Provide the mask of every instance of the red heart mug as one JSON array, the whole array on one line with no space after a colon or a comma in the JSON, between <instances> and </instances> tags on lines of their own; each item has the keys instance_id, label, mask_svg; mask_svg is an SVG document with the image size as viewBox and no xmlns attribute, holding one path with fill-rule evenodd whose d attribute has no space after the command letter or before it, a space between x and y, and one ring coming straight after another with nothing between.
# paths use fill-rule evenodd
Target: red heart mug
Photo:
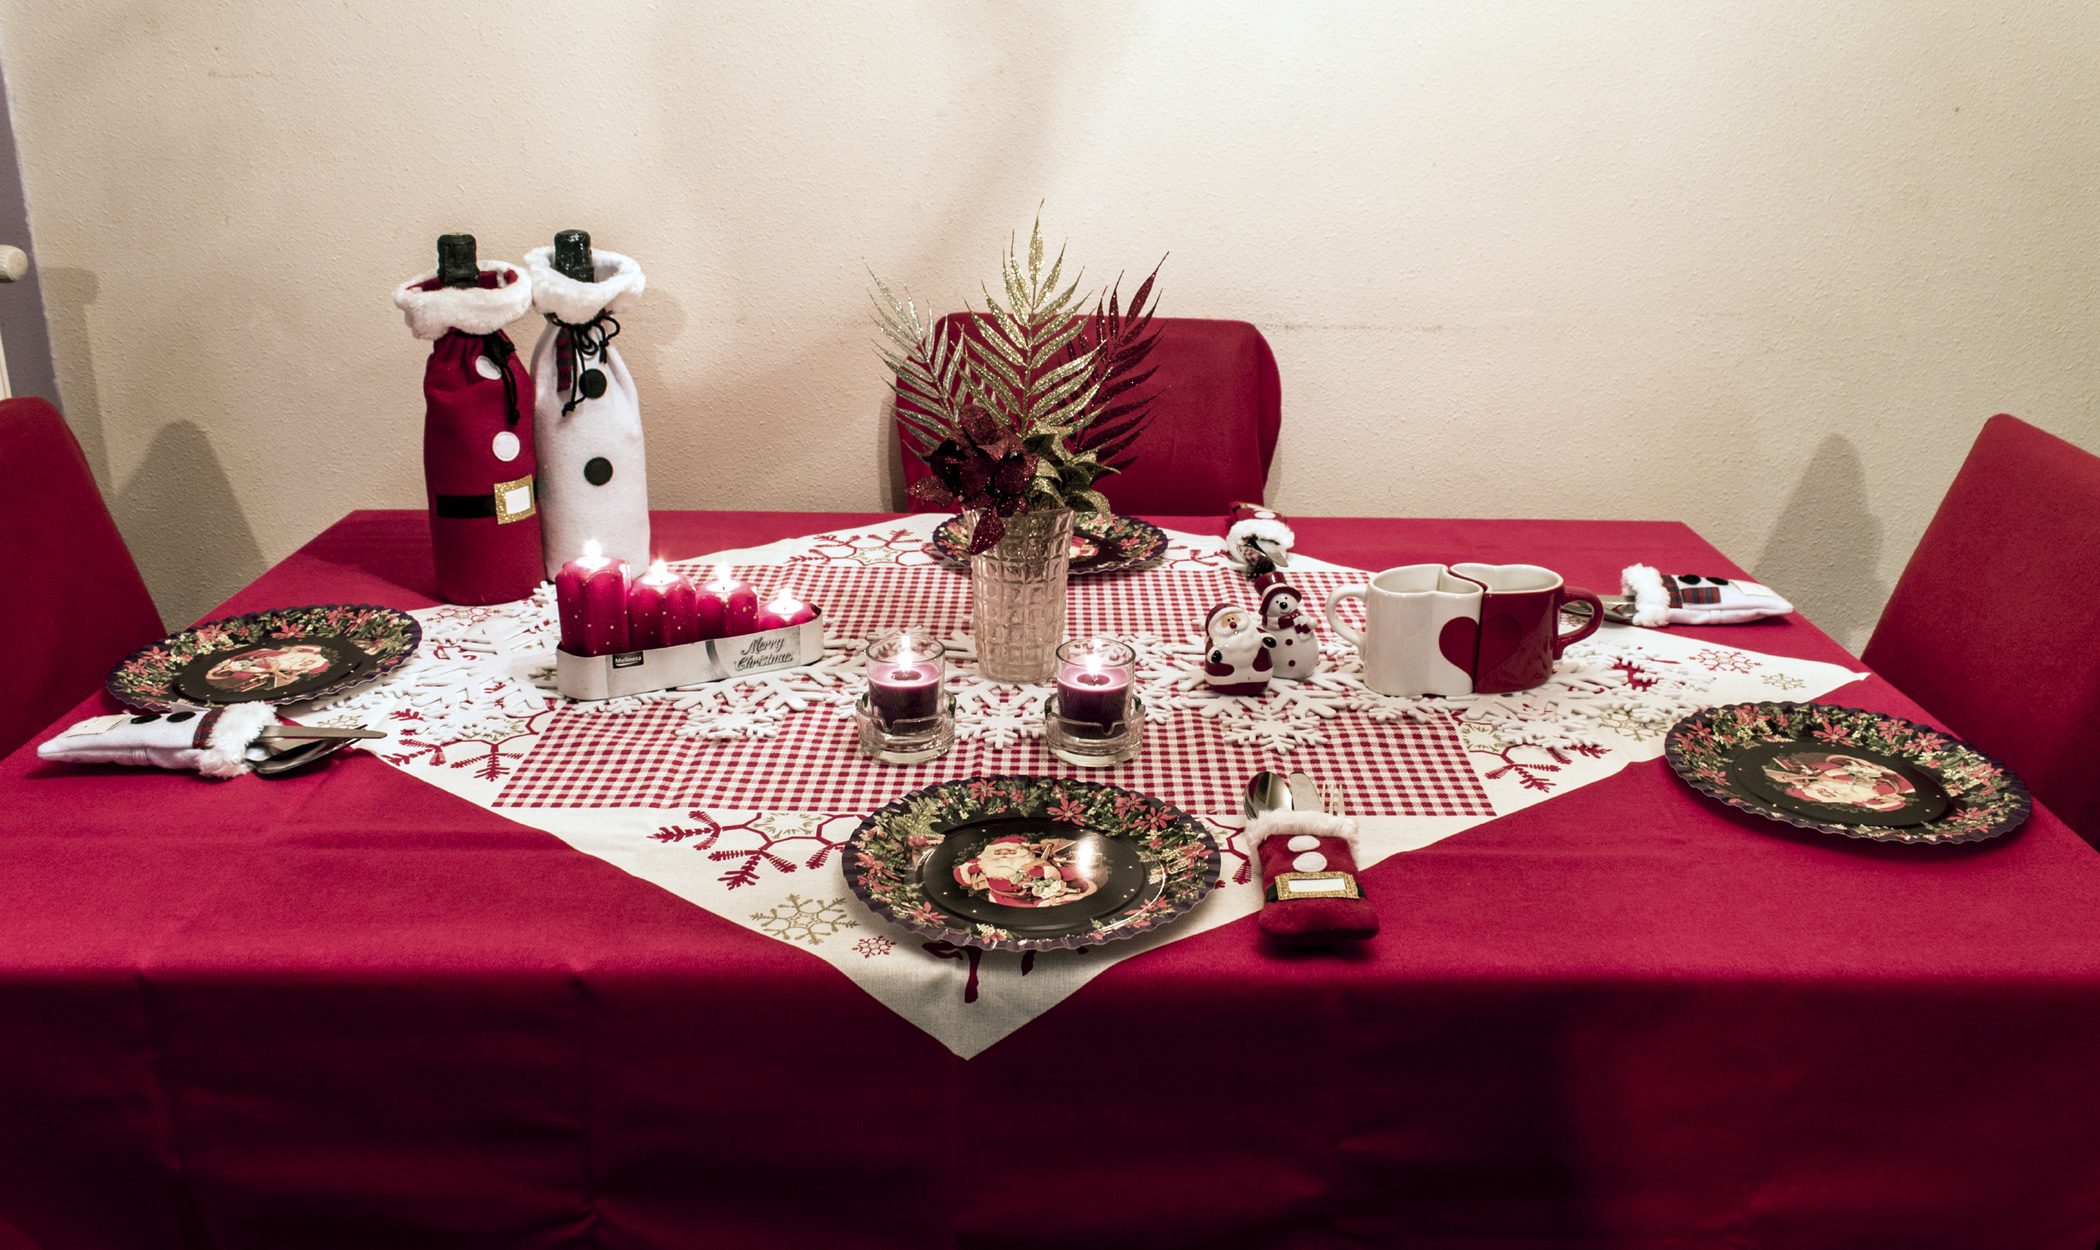
<instances>
[{"instance_id":1,"label":"red heart mug","mask_svg":"<svg viewBox=\"0 0 2100 1250\"><path fill-rule=\"evenodd\" d=\"M1473 688L1478 693L1502 693L1527 689L1545 683L1566 647L1590 636L1604 620L1599 596L1587 590L1567 587L1559 574L1540 566L1463 563L1450 566L1453 573L1483 587ZM1572 630L1560 629L1561 607L1570 602L1588 603L1591 612L1586 622Z\"/></svg>"}]
</instances>

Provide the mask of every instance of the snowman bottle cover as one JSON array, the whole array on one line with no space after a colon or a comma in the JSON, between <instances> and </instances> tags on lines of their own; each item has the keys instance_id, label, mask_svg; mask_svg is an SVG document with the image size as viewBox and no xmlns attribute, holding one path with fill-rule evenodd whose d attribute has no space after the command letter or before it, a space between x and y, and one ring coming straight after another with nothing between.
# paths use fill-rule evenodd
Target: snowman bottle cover
<instances>
[{"instance_id":1,"label":"snowman bottle cover","mask_svg":"<svg viewBox=\"0 0 2100 1250\"><path fill-rule=\"evenodd\" d=\"M612 340L621 332L616 316L630 307L644 290L645 276L633 258L592 247L587 233L573 230L558 233L554 245L532 249L524 258L533 280L533 305L548 321L533 354L532 371L538 395L535 419L541 456L541 487L545 534L544 569L550 579L590 541L600 542L604 553L640 570L653 561L644 438L633 379Z\"/></svg>"},{"instance_id":2,"label":"snowman bottle cover","mask_svg":"<svg viewBox=\"0 0 2100 1250\"><path fill-rule=\"evenodd\" d=\"M541 582L541 520L537 504L533 381L503 328L531 307L532 283L523 269L504 261L477 261L475 239L469 235L447 235L438 240L439 269L402 283L392 295L416 338L433 342L425 373L424 465L438 597L454 604L478 605L527 598Z\"/></svg>"}]
</instances>

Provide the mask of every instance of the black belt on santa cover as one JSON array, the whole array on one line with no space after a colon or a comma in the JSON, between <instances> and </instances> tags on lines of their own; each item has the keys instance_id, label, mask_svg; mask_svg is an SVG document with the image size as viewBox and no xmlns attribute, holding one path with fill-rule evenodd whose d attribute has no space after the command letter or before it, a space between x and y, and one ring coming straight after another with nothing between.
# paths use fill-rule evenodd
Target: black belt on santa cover
<instances>
[{"instance_id":1,"label":"black belt on santa cover","mask_svg":"<svg viewBox=\"0 0 2100 1250\"><path fill-rule=\"evenodd\" d=\"M485 492L475 495L456 495L438 494L433 497L432 508L433 515L447 519L470 519L493 518L497 515L496 501L493 492Z\"/></svg>"}]
</instances>

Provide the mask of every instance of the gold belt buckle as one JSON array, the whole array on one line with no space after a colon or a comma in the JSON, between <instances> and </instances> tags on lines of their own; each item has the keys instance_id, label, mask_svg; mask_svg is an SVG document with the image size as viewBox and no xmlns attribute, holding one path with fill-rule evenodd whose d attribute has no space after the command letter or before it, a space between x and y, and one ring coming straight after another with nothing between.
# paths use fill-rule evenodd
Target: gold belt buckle
<instances>
[{"instance_id":1,"label":"gold belt buckle","mask_svg":"<svg viewBox=\"0 0 2100 1250\"><path fill-rule=\"evenodd\" d=\"M1354 899L1362 897L1354 875L1336 870L1310 873L1291 872L1278 874L1272 879L1271 886L1275 899L1281 901L1303 898L1335 898Z\"/></svg>"},{"instance_id":2,"label":"gold belt buckle","mask_svg":"<svg viewBox=\"0 0 2100 1250\"><path fill-rule=\"evenodd\" d=\"M532 517L536 512L536 501L533 488L533 477L529 475L512 481L498 483L492 488L496 519L499 525L510 523Z\"/></svg>"}]
</instances>

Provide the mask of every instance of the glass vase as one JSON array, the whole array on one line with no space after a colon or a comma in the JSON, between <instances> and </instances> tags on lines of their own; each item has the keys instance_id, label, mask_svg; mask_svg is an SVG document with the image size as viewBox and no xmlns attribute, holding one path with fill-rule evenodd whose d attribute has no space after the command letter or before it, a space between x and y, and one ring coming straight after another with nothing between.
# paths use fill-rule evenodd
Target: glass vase
<instances>
[{"instance_id":1,"label":"glass vase","mask_svg":"<svg viewBox=\"0 0 2100 1250\"><path fill-rule=\"evenodd\" d=\"M1068 508L1032 511L1006 518L1002 539L988 550L971 557L972 625L980 671L995 682L1036 683L1048 681L1057 667L1056 650L1065 632L1069 546L1073 528L1073 514ZM973 531L978 513L969 514Z\"/></svg>"}]
</instances>

